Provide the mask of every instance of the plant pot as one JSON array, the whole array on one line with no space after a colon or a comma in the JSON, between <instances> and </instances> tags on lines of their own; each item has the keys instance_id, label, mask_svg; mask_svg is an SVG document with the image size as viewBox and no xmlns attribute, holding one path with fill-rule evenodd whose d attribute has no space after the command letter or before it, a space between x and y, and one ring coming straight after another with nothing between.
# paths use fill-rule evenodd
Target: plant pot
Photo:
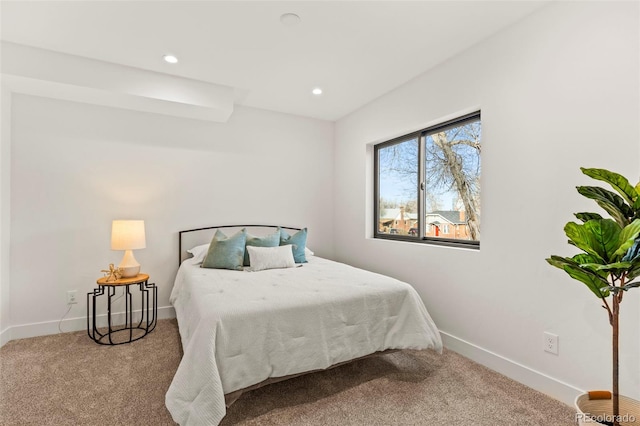
<instances>
[{"instance_id":1,"label":"plant pot","mask_svg":"<svg viewBox=\"0 0 640 426\"><path fill-rule=\"evenodd\" d=\"M578 396L575 400L575 406L577 411L576 418L578 425L583 426L597 426L598 423L605 424L613 424L604 422L606 421L613 422L613 408L612 399L589 399L589 394L585 393ZM620 395L619 398L619 409L620 413L619 422L620 426L636 426L640 425L640 401Z\"/></svg>"}]
</instances>

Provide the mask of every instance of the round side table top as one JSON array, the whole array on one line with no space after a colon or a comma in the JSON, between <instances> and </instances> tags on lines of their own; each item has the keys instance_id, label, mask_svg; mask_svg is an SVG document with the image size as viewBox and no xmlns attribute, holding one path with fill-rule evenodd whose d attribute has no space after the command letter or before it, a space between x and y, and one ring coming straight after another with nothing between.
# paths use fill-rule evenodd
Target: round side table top
<instances>
[{"instance_id":1,"label":"round side table top","mask_svg":"<svg viewBox=\"0 0 640 426\"><path fill-rule=\"evenodd\" d=\"M123 278L112 281L107 281L107 277L102 277L97 280L97 284L101 286L117 286L135 284L147 281L149 278L149 274L139 274L135 277Z\"/></svg>"}]
</instances>

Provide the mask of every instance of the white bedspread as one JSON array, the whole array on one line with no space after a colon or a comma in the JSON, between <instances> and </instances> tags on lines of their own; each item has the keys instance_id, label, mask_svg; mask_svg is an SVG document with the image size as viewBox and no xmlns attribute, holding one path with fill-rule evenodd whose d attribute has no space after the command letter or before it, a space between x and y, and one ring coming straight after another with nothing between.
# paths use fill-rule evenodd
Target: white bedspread
<instances>
[{"instance_id":1,"label":"white bedspread","mask_svg":"<svg viewBox=\"0 0 640 426\"><path fill-rule=\"evenodd\" d=\"M181 425L217 425L226 413L224 394L251 386L272 377L278 377L330 367L335 364L388 349L422 349L431 348L441 351L442 345L440 335L418 294L410 285L388 277L312 256L303 267L252 272L206 269L193 265L191 260L185 261L179 270L170 299L176 310L184 355L166 396L166 405L174 420Z\"/></svg>"}]
</instances>

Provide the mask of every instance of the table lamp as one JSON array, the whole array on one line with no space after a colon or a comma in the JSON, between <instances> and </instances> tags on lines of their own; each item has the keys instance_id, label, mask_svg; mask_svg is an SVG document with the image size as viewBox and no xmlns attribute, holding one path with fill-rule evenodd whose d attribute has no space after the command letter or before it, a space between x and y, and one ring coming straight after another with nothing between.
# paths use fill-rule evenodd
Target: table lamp
<instances>
[{"instance_id":1,"label":"table lamp","mask_svg":"<svg viewBox=\"0 0 640 426\"><path fill-rule=\"evenodd\" d=\"M122 278L136 277L140 270L140 265L134 257L132 250L138 249L142 249L146 247L144 222L143 220L114 220L112 223L111 246L111 250L126 250L119 266L123 270Z\"/></svg>"}]
</instances>

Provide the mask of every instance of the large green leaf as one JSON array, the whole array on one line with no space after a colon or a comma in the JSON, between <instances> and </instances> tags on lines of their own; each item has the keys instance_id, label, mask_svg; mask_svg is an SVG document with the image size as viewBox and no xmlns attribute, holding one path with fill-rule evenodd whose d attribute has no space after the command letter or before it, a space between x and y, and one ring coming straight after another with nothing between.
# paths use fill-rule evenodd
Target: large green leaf
<instances>
[{"instance_id":1,"label":"large green leaf","mask_svg":"<svg viewBox=\"0 0 640 426\"><path fill-rule=\"evenodd\" d=\"M628 203L629 205L633 205L638 197L638 191L629 182L624 176L604 169L590 168L581 168L582 172L586 175L597 180L603 181L610 184Z\"/></svg>"},{"instance_id":2,"label":"large green leaf","mask_svg":"<svg viewBox=\"0 0 640 426\"><path fill-rule=\"evenodd\" d=\"M632 262L616 262L609 264L603 265L599 263L588 263L580 264L580 267L583 268L588 269L594 272L613 272L618 273L623 272L629 270L632 266Z\"/></svg>"},{"instance_id":3,"label":"large green leaf","mask_svg":"<svg viewBox=\"0 0 640 426\"><path fill-rule=\"evenodd\" d=\"M607 264L617 260L612 258L618 248L618 244L621 228L616 222L610 219L592 219L583 224L579 224L572 222L567 223L564 229L567 236L572 244L589 254L596 256L602 263Z\"/></svg>"},{"instance_id":4,"label":"large green leaf","mask_svg":"<svg viewBox=\"0 0 640 426\"><path fill-rule=\"evenodd\" d=\"M627 284L626 284L621 288L625 291L627 291L631 289L632 288L640 288L640 282L632 282Z\"/></svg>"},{"instance_id":5,"label":"large green leaf","mask_svg":"<svg viewBox=\"0 0 640 426\"><path fill-rule=\"evenodd\" d=\"M583 222L583 223L593 219L602 219L602 216L596 213L586 212L580 212L574 214L575 217Z\"/></svg>"},{"instance_id":6,"label":"large green leaf","mask_svg":"<svg viewBox=\"0 0 640 426\"><path fill-rule=\"evenodd\" d=\"M636 218L640 218L640 195L635 201L632 206L632 210L635 212L635 216Z\"/></svg>"},{"instance_id":7,"label":"large green leaf","mask_svg":"<svg viewBox=\"0 0 640 426\"><path fill-rule=\"evenodd\" d=\"M579 225L573 222L570 222L565 225L564 229L566 234L569 239L569 243L579 248L589 254L595 257L604 264L607 264L606 260L602 257L598 251L591 247L592 243L590 234L584 227L584 225Z\"/></svg>"},{"instance_id":8,"label":"large green leaf","mask_svg":"<svg viewBox=\"0 0 640 426\"><path fill-rule=\"evenodd\" d=\"M609 296L610 292L608 289L608 282L606 285L591 271L580 268L576 266L568 266L568 265L563 268L567 274L568 274L573 278L584 283L597 297L601 298Z\"/></svg>"},{"instance_id":9,"label":"large green leaf","mask_svg":"<svg viewBox=\"0 0 640 426\"><path fill-rule=\"evenodd\" d=\"M609 282L600 275L590 270L581 268L573 259L552 255L551 257L546 259L548 263L563 270L573 278L584 283L598 298L609 297L609 290L606 288L609 286Z\"/></svg>"},{"instance_id":10,"label":"large green leaf","mask_svg":"<svg viewBox=\"0 0 640 426\"><path fill-rule=\"evenodd\" d=\"M640 233L640 219L636 219L630 224L624 227L620 233L618 243L618 249L614 252L613 257L618 259L624 257L629 249L634 245L636 239Z\"/></svg>"},{"instance_id":11,"label":"large green leaf","mask_svg":"<svg viewBox=\"0 0 640 426\"><path fill-rule=\"evenodd\" d=\"M625 202L623 198L612 192L599 187L585 186L580 186L576 188L580 194L588 198L595 200L599 206L612 216L612 217L622 227L626 226L634 215L634 211Z\"/></svg>"},{"instance_id":12,"label":"large green leaf","mask_svg":"<svg viewBox=\"0 0 640 426\"><path fill-rule=\"evenodd\" d=\"M636 260L632 262L633 266L630 269L627 275L627 279L630 281L634 279L639 276L640 276L640 259L636 259Z\"/></svg>"},{"instance_id":13,"label":"large green leaf","mask_svg":"<svg viewBox=\"0 0 640 426\"><path fill-rule=\"evenodd\" d=\"M640 238L636 238L635 242L633 244L628 250L624 257L621 259L624 261L634 261L638 259L640 259Z\"/></svg>"},{"instance_id":14,"label":"large green leaf","mask_svg":"<svg viewBox=\"0 0 640 426\"><path fill-rule=\"evenodd\" d=\"M599 264L604 265L604 263L602 263L601 259L599 259L595 256L588 254L584 253L580 253L572 257L571 259L579 265L592 263L593 264Z\"/></svg>"},{"instance_id":15,"label":"large green leaf","mask_svg":"<svg viewBox=\"0 0 640 426\"><path fill-rule=\"evenodd\" d=\"M602 261L595 256L585 253L580 253L570 258L570 259L584 269L588 269L600 276L601 280L608 285L609 281L608 280L609 273L600 269L609 265L602 263Z\"/></svg>"}]
</instances>

